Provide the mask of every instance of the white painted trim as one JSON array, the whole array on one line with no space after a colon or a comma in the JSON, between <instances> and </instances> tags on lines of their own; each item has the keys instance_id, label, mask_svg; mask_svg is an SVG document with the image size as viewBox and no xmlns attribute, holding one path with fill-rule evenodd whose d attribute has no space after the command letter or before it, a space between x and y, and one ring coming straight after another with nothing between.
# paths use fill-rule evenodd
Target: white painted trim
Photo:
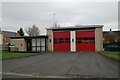
<instances>
[{"instance_id":1,"label":"white painted trim","mask_svg":"<svg viewBox=\"0 0 120 80\"><path fill-rule=\"evenodd\" d=\"M74 31L70 31L70 48L71 52L75 52L76 50L76 32Z\"/></svg>"},{"instance_id":2,"label":"white painted trim","mask_svg":"<svg viewBox=\"0 0 120 80\"><path fill-rule=\"evenodd\" d=\"M52 47L52 51L54 51L54 45L53 38L54 40L53 34L54 32L52 30L51 38L51 42L52 46L50 47Z\"/></svg>"}]
</instances>

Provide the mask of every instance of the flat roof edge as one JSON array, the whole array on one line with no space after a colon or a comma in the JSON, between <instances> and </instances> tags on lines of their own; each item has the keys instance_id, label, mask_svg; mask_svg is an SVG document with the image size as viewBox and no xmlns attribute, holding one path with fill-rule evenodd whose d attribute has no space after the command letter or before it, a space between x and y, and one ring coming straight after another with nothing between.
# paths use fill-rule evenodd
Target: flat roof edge
<instances>
[{"instance_id":1,"label":"flat roof edge","mask_svg":"<svg viewBox=\"0 0 120 80\"><path fill-rule=\"evenodd\" d=\"M42 37L47 38L49 37L46 35L42 35L40 36L25 36L15 37L11 37L9 38L14 39L27 38L44 38Z\"/></svg>"},{"instance_id":2,"label":"flat roof edge","mask_svg":"<svg viewBox=\"0 0 120 80\"><path fill-rule=\"evenodd\" d=\"M105 25L77 25L79 26L74 26L62 27L56 27L46 28L47 30L60 29L69 29L80 28L78 29L82 28L80 29L87 28L101 28Z\"/></svg>"}]
</instances>

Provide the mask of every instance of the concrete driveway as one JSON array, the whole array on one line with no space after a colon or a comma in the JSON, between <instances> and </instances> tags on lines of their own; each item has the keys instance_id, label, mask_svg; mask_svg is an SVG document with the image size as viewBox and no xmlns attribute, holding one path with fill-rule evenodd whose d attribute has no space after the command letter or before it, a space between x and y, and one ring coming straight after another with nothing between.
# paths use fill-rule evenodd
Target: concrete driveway
<instances>
[{"instance_id":1,"label":"concrete driveway","mask_svg":"<svg viewBox=\"0 0 120 80\"><path fill-rule=\"evenodd\" d=\"M85 78L89 77L94 78L117 78L118 76L118 62L112 60L104 57L98 54L99 53L91 53L49 53L41 55L34 56L32 57L22 58L10 60L3 60L3 77L7 78L10 77L15 77L19 78L20 77L32 77L36 78L41 77L76 77Z\"/></svg>"}]
</instances>

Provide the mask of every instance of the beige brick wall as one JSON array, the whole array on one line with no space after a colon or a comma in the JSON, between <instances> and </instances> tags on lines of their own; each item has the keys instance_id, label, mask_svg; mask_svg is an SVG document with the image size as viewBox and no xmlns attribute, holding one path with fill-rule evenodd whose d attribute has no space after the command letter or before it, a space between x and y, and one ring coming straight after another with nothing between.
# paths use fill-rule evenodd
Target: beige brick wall
<instances>
[{"instance_id":1,"label":"beige brick wall","mask_svg":"<svg viewBox=\"0 0 120 80\"><path fill-rule=\"evenodd\" d=\"M15 46L18 50L19 51L27 51L26 41L23 39L11 39L11 44L14 45L15 45Z\"/></svg>"},{"instance_id":2,"label":"beige brick wall","mask_svg":"<svg viewBox=\"0 0 120 80\"><path fill-rule=\"evenodd\" d=\"M47 29L48 41L48 51L53 51L53 33L51 29ZM51 43L50 41L51 39Z\"/></svg>"},{"instance_id":3,"label":"beige brick wall","mask_svg":"<svg viewBox=\"0 0 120 80\"><path fill-rule=\"evenodd\" d=\"M3 35L0 31L0 45L4 44L3 43Z\"/></svg>"},{"instance_id":4,"label":"beige brick wall","mask_svg":"<svg viewBox=\"0 0 120 80\"><path fill-rule=\"evenodd\" d=\"M95 31L95 51L103 51L103 39L102 28L96 28Z\"/></svg>"}]
</instances>

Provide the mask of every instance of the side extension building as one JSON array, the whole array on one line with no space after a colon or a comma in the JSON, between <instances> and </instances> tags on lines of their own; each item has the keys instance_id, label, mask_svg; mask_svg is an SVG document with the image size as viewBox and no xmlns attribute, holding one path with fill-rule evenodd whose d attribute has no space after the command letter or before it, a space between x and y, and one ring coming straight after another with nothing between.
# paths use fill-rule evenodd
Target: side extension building
<instances>
[{"instance_id":1,"label":"side extension building","mask_svg":"<svg viewBox=\"0 0 120 80\"><path fill-rule=\"evenodd\" d=\"M17 37L11 37L11 45L14 45L16 47L12 49L16 49L14 50L12 51L19 51L26 52L26 51L30 52L34 51L32 52L46 51L47 51L47 40L48 36L44 35L40 35L42 36L31 36Z\"/></svg>"}]
</instances>

